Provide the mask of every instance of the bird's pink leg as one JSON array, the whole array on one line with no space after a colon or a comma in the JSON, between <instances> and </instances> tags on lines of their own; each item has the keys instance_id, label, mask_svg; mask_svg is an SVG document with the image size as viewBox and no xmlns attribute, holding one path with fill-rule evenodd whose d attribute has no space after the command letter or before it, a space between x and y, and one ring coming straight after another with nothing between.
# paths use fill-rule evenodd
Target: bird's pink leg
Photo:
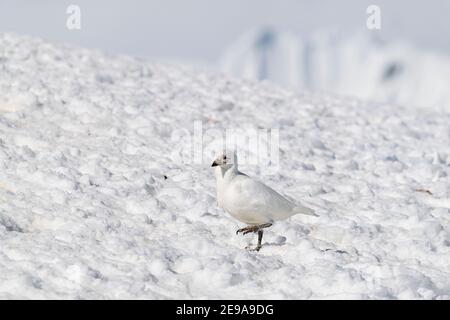
<instances>
[{"instance_id":1,"label":"bird's pink leg","mask_svg":"<svg viewBox=\"0 0 450 320\"><path fill-rule=\"evenodd\" d=\"M264 228L266 228L272 226L272 223L268 223L264 224L252 226L249 226L244 228L238 229L236 232L236 234L239 234L241 231L244 235L253 232L255 233Z\"/></svg>"},{"instance_id":2,"label":"bird's pink leg","mask_svg":"<svg viewBox=\"0 0 450 320\"><path fill-rule=\"evenodd\" d=\"M250 226L237 230L236 234L240 233L241 231L244 235L248 233L253 232L258 233L258 243L256 247L252 249L251 249L248 247L246 247L246 249L250 249L252 251L259 251L261 248L262 244L263 232L263 228L271 227L272 223L267 223L265 224L253 226Z\"/></svg>"}]
</instances>

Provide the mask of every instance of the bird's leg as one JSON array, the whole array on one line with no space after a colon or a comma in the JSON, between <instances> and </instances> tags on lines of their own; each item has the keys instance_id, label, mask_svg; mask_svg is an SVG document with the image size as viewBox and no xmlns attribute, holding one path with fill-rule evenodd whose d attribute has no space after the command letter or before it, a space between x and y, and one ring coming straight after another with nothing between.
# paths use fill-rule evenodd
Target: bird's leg
<instances>
[{"instance_id":1,"label":"bird's leg","mask_svg":"<svg viewBox=\"0 0 450 320\"><path fill-rule=\"evenodd\" d=\"M258 230L258 226L247 226L249 227L242 228L237 230L236 233L237 234L239 234L241 231L244 235L251 232L257 232Z\"/></svg>"},{"instance_id":2,"label":"bird's leg","mask_svg":"<svg viewBox=\"0 0 450 320\"><path fill-rule=\"evenodd\" d=\"M258 233L258 243L256 247L254 248L250 248L250 246L246 247L246 249L248 249L252 251L258 251L260 250L262 246L263 230L265 228L272 226L272 223L265 223L267 224L263 224L254 226L250 226L237 230L236 234L240 233L241 231L244 235L248 233L253 232Z\"/></svg>"},{"instance_id":3,"label":"bird's leg","mask_svg":"<svg viewBox=\"0 0 450 320\"><path fill-rule=\"evenodd\" d=\"M247 250L252 251L258 251L260 250L262 246L263 230L261 229L259 230L258 231L258 243L256 247L254 248L253 249L250 245L246 247Z\"/></svg>"},{"instance_id":4,"label":"bird's leg","mask_svg":"<svg viewBox=\"0 0 450 320\"><path fill-rule=\"evenodd\" d=\"M258 228L261 229L266 228L272 226L272 223L267 223L265 224L259 225Z\"/></svg>"},{"instance_id":5,"label":"bird's leg","mask_svg":"<svg viewBox=\"0 0 450 320\"><path fill-rule=\"evenodd\" d=\"M272 226L272 223L267 223L259 225L245 227L245 228L238 229L236 232L236 234L239 234L241 231L245 236L245 234L253 232L255 233L259 231L261 229L266 228Z\"/></svg>"},{"instance_id":6,"label":"bird's leg","mask_svg":"<svg viewBox=\"0 0 450 320\"><path fill-rule=\"evenodd\" d=\"M262 243L263 234L263 230L262 229L258 231L258 243L255 249L257 251L259 251L261 249Z\"/></svg>"}]
</instances>

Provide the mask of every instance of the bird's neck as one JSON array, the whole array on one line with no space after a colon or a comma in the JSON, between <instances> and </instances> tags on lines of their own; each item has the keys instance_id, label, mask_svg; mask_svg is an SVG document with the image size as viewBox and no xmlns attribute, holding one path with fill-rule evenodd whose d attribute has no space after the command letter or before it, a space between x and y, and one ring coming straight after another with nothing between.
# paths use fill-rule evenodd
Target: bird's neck
<instances>
[{"instance_id":1,"label":"bird's neck","mask_svg":"<svg viewBox=\"0 0 450 320\"><path fill-rule=\"evenodd\" d=\"M231 165L229 166L218 166L215 168L215 172L217 185L217 198L219 206L223 207L223 198L226 185L238 174L238 170L237 170L236 166Z\"/></svg>"},{"instance_id":2,"label":"bird's neck","mask_svg":"<svg viewBox=\"0 0 450 320\"><path fill-rule=\"evenodd\" d=\"M218 187L221 187L223 183L230 180L239 173L236 166L232 165L227 165L229 166L217 166L215 169L215 173Z\"/></svg>"}]
</instances>

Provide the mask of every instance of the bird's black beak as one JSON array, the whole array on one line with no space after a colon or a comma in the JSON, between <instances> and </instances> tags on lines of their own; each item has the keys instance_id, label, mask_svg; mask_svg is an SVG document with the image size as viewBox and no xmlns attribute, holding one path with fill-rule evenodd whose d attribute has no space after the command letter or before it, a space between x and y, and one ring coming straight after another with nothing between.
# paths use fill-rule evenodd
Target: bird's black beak
<instances>
[{"instance_id":1,"label":"bird's black beak","mask_svg":"<svg viewBox=\"0 0 450 320\"><path fill-rule=\"evenodd\" d=\"M219 164L215 161L214 161L211 166L212 167L218 166Z\"/></svg>"}]
</instances>

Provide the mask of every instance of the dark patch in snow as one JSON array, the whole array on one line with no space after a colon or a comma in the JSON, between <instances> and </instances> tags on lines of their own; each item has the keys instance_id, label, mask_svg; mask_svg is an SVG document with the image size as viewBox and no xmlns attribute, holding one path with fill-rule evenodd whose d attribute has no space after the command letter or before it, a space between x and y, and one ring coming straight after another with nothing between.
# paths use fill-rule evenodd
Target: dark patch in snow
<instances>
[{"instance_id":1,"label":"dark patch in snow","mask_svg":"<svg viewBox=\"0 0 450 320\"><path fill-rule=\"evenodd\" d=\"M8 232L14 232L12 231L23 233L24 231L13 219L6 215L2 213L0 213L0 225L4 227L5 227Z\"/></svg>"},{"instance_id":2,"label":"dark patch in snow","mask_svg":"<svg viewBox=\"0 0 450 320\"><path fill-rule=\"evenodd\" d=\"M387 81L392 79L398 76L403 70L403 66L400 64L396 62L392 62L385 67L383 74L383 81Z\"/></svg>"}]
</instances>

